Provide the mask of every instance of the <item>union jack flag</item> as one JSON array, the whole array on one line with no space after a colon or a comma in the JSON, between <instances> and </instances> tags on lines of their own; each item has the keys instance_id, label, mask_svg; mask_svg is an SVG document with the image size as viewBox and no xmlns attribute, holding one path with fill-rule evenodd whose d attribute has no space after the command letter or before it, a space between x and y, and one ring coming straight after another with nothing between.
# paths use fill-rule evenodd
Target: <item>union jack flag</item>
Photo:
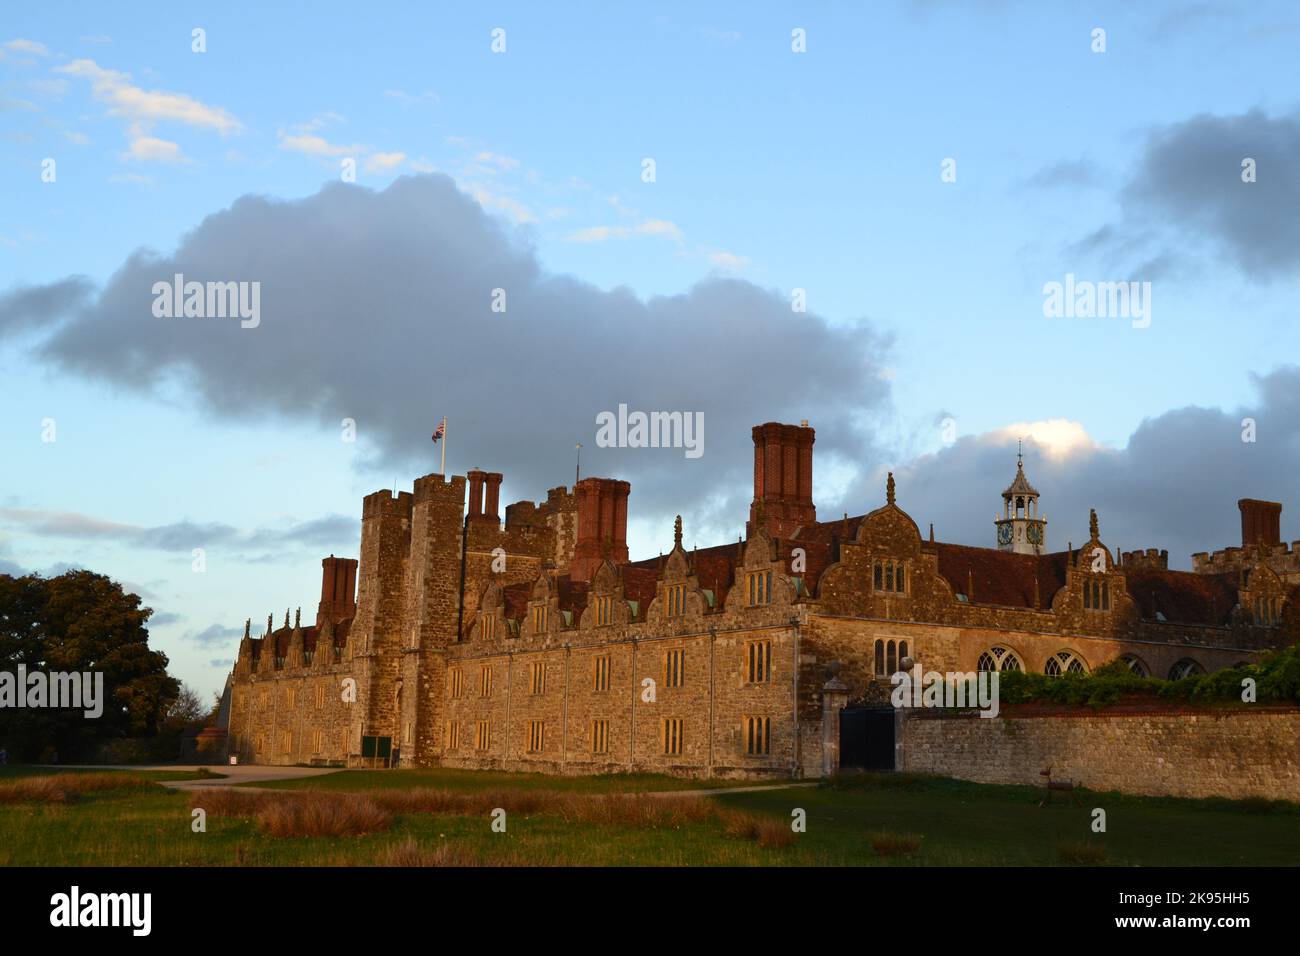
<instances>
[{"instance_id":1,"label":"union jack flag","mask_svg":"<svg viewBox=\"0 0 1300 956\"><path fill-rule=\"evenodd\" d=\"M445 430L446 420L444 416L432 436L432 442L437 443L445 434Z\"/></svg>"}]
</instances>

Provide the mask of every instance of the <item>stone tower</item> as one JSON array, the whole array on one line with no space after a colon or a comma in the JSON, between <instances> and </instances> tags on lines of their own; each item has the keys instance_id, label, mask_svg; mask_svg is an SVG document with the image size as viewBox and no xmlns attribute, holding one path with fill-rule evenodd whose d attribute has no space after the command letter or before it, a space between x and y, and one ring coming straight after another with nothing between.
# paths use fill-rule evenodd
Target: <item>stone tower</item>
<instances>
[{"instance_id":1,"label":"stone tower","mask_svg":"<svg viewBox=\"0 0 1300 956\"><path fill-rule=\"evenodd\" d=\"M1019 452L1015 479L1003 492L1004 508L1001 516L995 516L998 550L1024 554L1040 555L1045 552L1047 518L1039 514L1038 505L1039 494L1026 478L1023 468L1023 454Z\"/></svg>"}]
</instances>

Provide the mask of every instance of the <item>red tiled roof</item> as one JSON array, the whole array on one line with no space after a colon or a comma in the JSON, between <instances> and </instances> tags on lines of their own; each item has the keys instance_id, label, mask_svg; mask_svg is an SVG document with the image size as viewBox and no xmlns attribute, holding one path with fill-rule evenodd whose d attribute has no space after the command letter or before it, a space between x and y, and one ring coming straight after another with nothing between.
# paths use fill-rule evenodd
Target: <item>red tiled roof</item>
<instances>
[{"instance_id":1,"label":"red tiled roof","mask_svg":"<svg viewBox=\"0 0 1300 956\"><path fill-rule=\"evenodd\" d=\"M957 594L966 594L971 603L1042 609L1050 608L1053 596L1066 582L1067 552L1058 552L1037 556L940 542L928 543L924 546L938 554L938 570ZM1038 586L1038 600L1035 604L1035 580ZM973 594L967 593L973 586Z\"/></svg>"},{"instance_id":2,"label":"red tiled roof","mask_svg":"<svg viewBox=\"0 0 1300 956\"><path fill-rule=\"evenodd\" d=\"M520 582L504 586L502 592L504 608L504 615L507 619L522 620L526 614L528 601L530 601L534 582Z\"/></svg>"},{"instance_id":3,"label":"red tiled roof","mask_svg":"<svg viewBox=\"0 0 1300 956\"><path fill-rule=\"evenodd\" d=\"M1158 611L1166 621L1173 623L1226 625L1238 600L1235 572L1212 575L1136 567L1124 569L1128 592L1140 609L1143 618L1155 620Z\"/></svg>"},{"instance_id":4,"label":"red tiled roof","mask_svg":"<svg viewBox=\"0 0 1300 956\"><path fill-rule=\"evenodd\" d=\"M622 568L622 576L625 600L638 602L638 619L643 621L649 604L657 595L657 584L661 571L655 567L650 567L627 565Z\"/></svg>"}]
</instances>

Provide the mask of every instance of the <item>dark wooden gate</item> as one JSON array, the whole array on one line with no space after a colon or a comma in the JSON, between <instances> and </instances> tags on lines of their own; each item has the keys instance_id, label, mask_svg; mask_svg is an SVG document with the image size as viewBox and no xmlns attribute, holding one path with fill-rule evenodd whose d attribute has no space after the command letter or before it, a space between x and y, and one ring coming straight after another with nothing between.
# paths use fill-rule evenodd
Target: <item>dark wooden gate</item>
<instances>
[{"instance_id":1,"label":"dark wooden gate","mask_svg":"<svg viewBox=\"0 0 1300 956\"><path fill-rule=\"evenodd\" d=\"M894 710L862 707L847 707L840 711L840 769L895 770Z\"/></svg>"}]
</instances>

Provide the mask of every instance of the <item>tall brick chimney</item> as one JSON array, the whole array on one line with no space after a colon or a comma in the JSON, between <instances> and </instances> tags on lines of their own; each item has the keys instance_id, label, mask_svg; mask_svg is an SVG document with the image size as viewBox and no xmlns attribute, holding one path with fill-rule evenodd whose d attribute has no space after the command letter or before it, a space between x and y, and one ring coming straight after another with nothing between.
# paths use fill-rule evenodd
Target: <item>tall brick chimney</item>
<instances>
[{"instance_id":1,"label":"tall brick chimney","mask_svg":"<svg viewBox=\"0 0 1300 956\"><path fill-rule=\"evenodd\" d=\"M1276 545L1280 543L1280 515L1282 508L1281 503L1252 499L1239 499L1238 506L1241 514L1242 548L1254 547L1259 544Z\"/></svg>"},{"instance_id":2,"label":"tall brick chimney","mask_svg":"<svg viewBox=\"0 0 1300 956\"><path fill-rule=\"evenodd\" d=\"M333 624L354 617L356 609L356 581L358 565L358 559L337 558L332 555L322 560L322 588L316 623L319 628L328 620Z\"/></svg>"},{"instance_id":3,"label":"tall brick chimney","mask_svg":"<svg viewBox=\"0 0 1300 956\"><path fill-rule=\"evenodd\" d=\"M498 522L500 521L499 508L499 500L500 486L504 476L500 473L486 473L485 478L485 500L483 510L484 516Z\"/></svg>"},{"instance_id":4,"label":"tall brick chimney","mask_svg":"<svg viewBox=\"0 0 1300 956\"><path fill-rule=\"evenodd\" d=\"M788 538L799 526L816 522L816 513L812 498L812 458L816 431L805 422L798 426L770 422L753 427L754 455L754 497L746 527L746 536L751 536L762 526L774 537Z\"/></svg>"},{"instance_id":5,"label":"tall brick chimney","mask_svg":"<svg viewBox=\"0 0 1300 956\"><path fill-rule=\"evenodd\" d=\"M483 513L484 484L488 474L478 469L472 469L467 474L469 492L468 517L472 519L477 518Z\"/></svg>"},{"instance_id":6,"label":"tall brick chimney","mask_svg":"<svg viewBox=\"0 0 1300 956\"><path fill-rule=\"evenodd\" d=\"M626 540L627 520L627 501L631 486L627 481L599 478L586 478L577 483L575 489L578 504L577 525L577 538L569 571L571 579L575 581L589 581L603 560L607 559L616 564L628 564L629 556Z\"/></svg>"}]
</instances>

